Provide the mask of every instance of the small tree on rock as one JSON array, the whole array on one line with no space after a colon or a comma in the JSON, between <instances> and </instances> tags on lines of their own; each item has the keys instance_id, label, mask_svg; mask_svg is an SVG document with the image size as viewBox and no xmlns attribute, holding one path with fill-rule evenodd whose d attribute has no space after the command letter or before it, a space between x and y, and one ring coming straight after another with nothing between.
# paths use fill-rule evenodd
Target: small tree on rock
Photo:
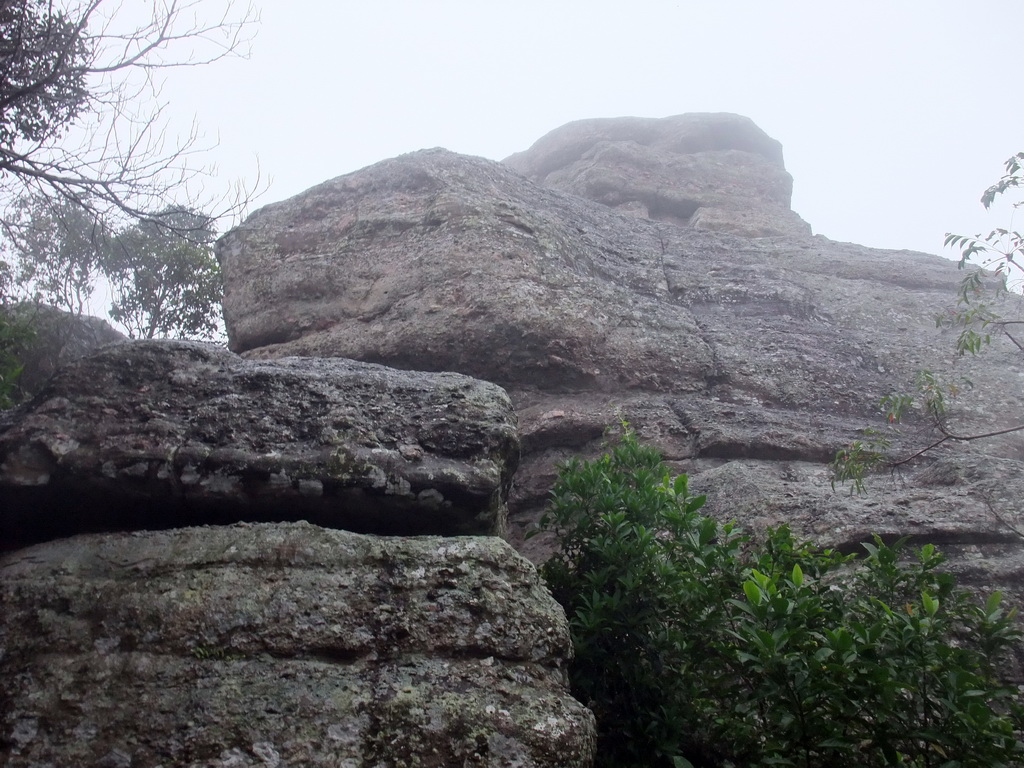
<instances>
[{"instance_id":1,"label":"small tree on rock","mask_svg":"<svg viewBox=\"0 0 1024 768\"><path fill-rule=\"evenodd\" d=\"M998 339L1004 339L1024 358L1024 304L1019 295L1024 284L1024 235L1012 229L997 228L985 235L966 236L947 233L944 245L960 250L958 268L967 272L959 285L955 305L936 315L936 326L956 330L955 352L959 355L978 355ZM862 437L838 452L831 465L834 482L851 483L853 491L862 491L867 474L882 469L896 470L944 444L972 442L1024 431L1024 414L1009 418L1004 426L984 431L966 431L957 427L952 402L971 386L964 380L948 381L928 369L917 372L913 391L888 394L880 400L880 408L889 432L898 432L905 417L914 410L924 413L932 435L920 447L903 456L890 456L892 436L883 429L866 428ZM1004 165L1004 175L984 192L980 201L987 210L1004 193L1024 187L1024 151L1008 159ZM1015 201L1013 207L1020 207L1024 201Z\"/></svg>"}]
</instances>

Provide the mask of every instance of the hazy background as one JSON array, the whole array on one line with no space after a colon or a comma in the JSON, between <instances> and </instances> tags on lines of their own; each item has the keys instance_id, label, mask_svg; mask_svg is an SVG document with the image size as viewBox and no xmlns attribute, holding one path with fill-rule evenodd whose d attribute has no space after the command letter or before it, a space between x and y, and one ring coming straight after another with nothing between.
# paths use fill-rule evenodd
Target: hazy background
<instances>
[{"instance_id":1,"label":"hazy background","mask_svg":"<svg viewBox=\"0 0 1024 768\"><path fill-rule=\"evenodd\" d=\"M322 181L402 153L435 146L497 160L524 149L553 128L575 119L631 115L657 117L688 112L723 111L747 115L784 147L786 166L795 179L793 207L820 235L874 246L940 252L945 231L971 233L1012 224L1010 208L986 215L977 198L1001 173L1003 159L1024 148L1024 119L1016 36L1024 21L1024 4L1017 0L878 2L696 2L587 0L264 0L253 3L263 16L249 59L170 73L163 94L184 131L194 116L210 142L220 142L210 155L222 179L254 178L257 162L269 187L256 206L284 199Z\"/></svg>"}]
</instances>

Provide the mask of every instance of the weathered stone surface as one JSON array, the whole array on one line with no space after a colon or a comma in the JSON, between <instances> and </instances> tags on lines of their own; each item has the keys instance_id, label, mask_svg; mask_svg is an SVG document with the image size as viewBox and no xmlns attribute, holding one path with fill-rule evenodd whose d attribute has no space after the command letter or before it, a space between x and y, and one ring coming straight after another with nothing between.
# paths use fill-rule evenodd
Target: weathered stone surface
<instances>
[{"instance_id":1,"label":"weathered stone surface","mask_svg":"<svg viewBox=\"0 0 1024 768\"><path fill-rule=\"evenodd\" d=\"M697 228L755 237L810 235L810 227L791 210L792 178L784 169L781 144L768 136L748 118L728 113L703 113L655 119L631 117L583 120L570 123L545 135L530 148L503 161L536 183L609 205L624 213Z\"/></svg>"},{"instance_id":2,"label":"weathered stone surface","mask_svg":"<svg viewBox=\"0 0 1024 768\"><path fill-rule=\"evenodd\" d=\"M592 715L566 693L564 665L571 648L563 612L539 584L534 567L499 539L474 537L379 538L294 523L241 525L126 534L81 536L24 549L0 560L0 764L13 768L120 765L201 768L252 766L589 766L595 738Z\"/></svg>"},{"instance_id":3,"label":"weathered stone surface","mask_svg":"<svg viewBox=\"0 0 1024 768\"><path fill-rule=\"evenodd\" d=\"M258 356L315 355L317 350L409 369L475 371L525 385L538 382L553 388L615 380L625 371L632 376L675 375L681 367L695 374L708 365L708 350L674 356L681 362L664 360L653 347L660 340L686 336L688 317L664 312L649 291L665 280L659 265L648 264L641 233L649 223L627 220L604 207L537 188L500 164L433 149L398 158L315 187L297 198L261 209L218 242L218 254L226 277L225 318L233 350L262 348ZM628 252L610 260L600 252L602 232L625 222L637 232L620 231ZM643 337L622 315L623 310L661 326L661 339Z\"/></svg>"},{"instance_id":4,"label":"weathered stone surface","mask_svg":"<svg viewBox=\"0 0 1024 768\"><path fill-rule=\"evenodd\" d=\"M456 374L418 374L343 359L247 361L213 344L162 341L138 342L112 346L63 368L31 403L0 416L0 542L6 547L84 531L162 528L243 520L308 520L356 531L407 534L495 533L504 529L505 497L519 454L516 419L507 396L499 387Z\"/></svg>"},{"instance_id":5,"label":"weathered stone surface","mask_svg":"<svg viewBox=\"0 0 1024 768\"><path fill-rule=\"evenodd\" d=\"M520 417L524 454L510 501L513 543L537 560L548 552L544 539L521 540L545 501L557 461L600 450L603 429L624 417L677 464L714 492L717 514L752 524L791 522L798 531L823 535L838 509L849 524L831 539L839 544L875 529L936 540L979 561L999 559L1006 574L1019 569L1024 541L990 513L989 502L1003 519L1024 532L1020 494L997 500L980 494L1007 475L1024 476L1024 446L1019 436L931 455L892 486L879 477L868 496L850 498L845 488L831 489L824 465L865 426L878 425L877 401L890 391L908 388L919 368L971 379L974 388L956 405L954 424L959 431L984 430L1021 411L1024 361L1014 349L994 347L975 359L954 358L953 333L935 328L934 313L952 304L962 275L950 261L919 253L879 250L812 237L749 238L644 219L531 183L498 164L433 149L383 162L258 211L221 241L218 252L227 278L226 316L232 347L251 357L338 354L410 368L457 370L507 386ZM923 444L922 417L911 418L893 448L908 451ZM978 483L948 468L961 460L977 469ZM1021 312L1020 298L1008 297L1005 315ZM753 488L748 504L737 489Z\"/></svg>"}]
</instances>

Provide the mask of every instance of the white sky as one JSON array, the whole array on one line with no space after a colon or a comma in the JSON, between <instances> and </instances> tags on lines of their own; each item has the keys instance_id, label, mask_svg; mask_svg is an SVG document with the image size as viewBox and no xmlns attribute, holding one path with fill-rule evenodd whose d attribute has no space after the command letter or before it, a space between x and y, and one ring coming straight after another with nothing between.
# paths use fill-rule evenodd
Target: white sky
<instances>
[{"instance_id":1,"label":"white sky","mask_svg":"<svg viewBox=\"0 0 1024 768\"><path fill-rule=\"evenodd\" d=\"M1015 39L1024 21L1022 0L753 1L694 0L256 0L262 18L250 58L170 73L162 95L186 127L194 116L209 139L220 143L209 153L223 179L255 177L256 162L271 184L256 206L290 197L317 183L399 154L435 146L497 160L524 149L550 130L574 119L631 115L657 117L689 112L722 111L747 115L783 145L787 169L795 177L793 207L817 232L837 240L939 253L947 230L968 234L1012 224L1010 208L986 215L977 199L1001 173L1003 159L1024 148L1024 100Z\"/></svg>"}]
</instances>

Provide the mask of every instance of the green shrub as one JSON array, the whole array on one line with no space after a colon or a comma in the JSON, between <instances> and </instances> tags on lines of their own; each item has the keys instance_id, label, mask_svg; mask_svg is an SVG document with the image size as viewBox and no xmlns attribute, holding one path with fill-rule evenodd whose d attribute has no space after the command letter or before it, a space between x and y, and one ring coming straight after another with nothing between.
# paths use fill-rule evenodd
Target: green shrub
<instances>
[{"instance_id":1,"label":"green shrub","mask_svg":"<svg viewBox=\"0 0 1024 768\"><path fill-rule=\"evenodd\" d=\"M921 548L910 563L901 556L899 543L891 547L876 537L862 560L795 541L787 527L769 530L758 546L734 527L698 514L705 497L690 495L686 475L672 477L655 449L642 445L628 428L606 454L590 463L574 460L563 466L539 529L557 533L561 550L541 568L546 581L569 618L576 653L570 674L573 693L596 712L599 730L598 766L891 766L988 768L1021 764L1024 750L1014 731L1021 721L1016 691L996 682L999 660L1019 635L996 593L982 607L955 586L952 576L937 569L943 559L931 545Z\"/></svg>"}]
</instances>

